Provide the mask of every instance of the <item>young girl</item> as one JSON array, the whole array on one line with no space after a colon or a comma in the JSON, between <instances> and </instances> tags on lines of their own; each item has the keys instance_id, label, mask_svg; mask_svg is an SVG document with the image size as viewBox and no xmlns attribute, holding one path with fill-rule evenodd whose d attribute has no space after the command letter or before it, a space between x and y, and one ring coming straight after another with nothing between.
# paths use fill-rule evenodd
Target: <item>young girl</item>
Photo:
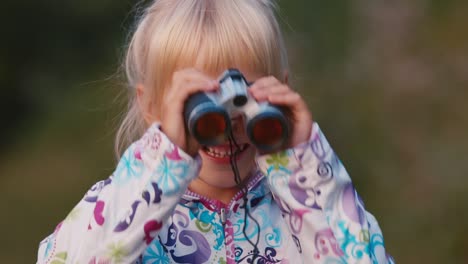
<instances>
[{"instance_id":1,"label":"young girl","mask_svg":"<svg viewBox=\"0 0 468 264\"><path fill-rule=\"evenodd\" d=\"M364 210L363 204L356 192L346 171L326 140L317 124L312 121L311 115L302 97L288 86L287 57L272 3L268 0L156 0L144 11L129 45L126 62L127 75L132 92L129 111L119 131L117 144L126 145L125 139L135 142L126 149L112 177L95 184L61 224L57 226L53 234L40 243L37 263L308 263L383 263L394 262L386 255L382 234L374 217ZM185 101L195 92L213 92L219 89L219 75L229 68L238 68L252 84L249 89L250 95L260 102L265 101L288 109L292 130L289 145L277 153L259 153L246 137L242 118L232 119L233 133L238 146L234 155L228 143L208 147L199 145L186 131L183 115ZM238 168L237 181L229 161L233 154Z\"/></svg>"}]
</instances>

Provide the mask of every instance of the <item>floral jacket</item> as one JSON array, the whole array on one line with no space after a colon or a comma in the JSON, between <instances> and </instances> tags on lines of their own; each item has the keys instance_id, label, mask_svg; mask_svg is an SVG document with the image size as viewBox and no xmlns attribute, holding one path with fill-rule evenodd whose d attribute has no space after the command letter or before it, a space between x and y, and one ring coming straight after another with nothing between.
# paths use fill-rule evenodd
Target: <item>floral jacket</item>
<instances>
[{"instance_id":1,"label":"floral jacket","mask_svg":"<svg viewBox=\"0 0 468 264\"><path fill-rule=\"evenodd\" d=\"M246 200L241 192L228 204L206 198L188 190L187 186L198 174L201 164L199 157L193 158L172 144L160 130L158 124L153 124L141 139L130 146L123 156L111 177L95 184L79 203L57 227L54 232L40 243L37 263L68 263L75 264L108 263L280 263L288 264L311 263L393 263L392 258L386 254L382 233L375 218L363 208L363 204L356 192L346 171L321 132L318 125L314 123L310 141L283 152L257 157L258 171L250 178Z\"/></svg>"}]
</instances>

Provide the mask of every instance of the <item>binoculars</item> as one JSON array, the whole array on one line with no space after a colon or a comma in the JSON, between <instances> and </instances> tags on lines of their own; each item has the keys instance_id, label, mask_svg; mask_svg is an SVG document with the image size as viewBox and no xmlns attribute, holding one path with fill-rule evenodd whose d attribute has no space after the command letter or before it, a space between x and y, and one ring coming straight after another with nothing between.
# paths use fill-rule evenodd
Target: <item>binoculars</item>
<instances>
[{"instance_id":1,"label":"binoculars","mask_svg":"<svg viewBox=\"0 0 468 264\"><path fill-rule=\"evenodd\" d=\"M210 146L222 144L231 136L231 131L232 127L231 120L236 117L241 116L244 123L244 127L251 144L261 151L268 152L276 150L284 146L288 142L290 131L290 126L285 114L277 107L265 102L257 102L248 92L249 85L242 73L235 69L229 69L223 73L220 79L220 89L215 92L199 92L189 97L185 103L184 115L186 127L188 131L201 145Z\"/></svg>"}]
</instances>

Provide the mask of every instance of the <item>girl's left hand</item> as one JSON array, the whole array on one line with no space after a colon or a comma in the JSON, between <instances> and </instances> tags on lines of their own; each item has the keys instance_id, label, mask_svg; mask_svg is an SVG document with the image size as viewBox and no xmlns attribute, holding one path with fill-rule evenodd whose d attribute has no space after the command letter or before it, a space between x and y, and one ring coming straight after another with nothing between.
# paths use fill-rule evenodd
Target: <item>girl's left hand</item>
<instances>
[{"instance_id":1,"label":"girl's left hand","mask_svg":"<svg viewBox=\"0 0 468 264\"><path fill-rule=\"evenodd\" d=\"M281 82L274 77L272 76L258 79L253 83L249 89L250 94L258 101L267 101L271 104L288 108L292 116L290 117L292 122L292 134L288 148L297 146L299 144L308 141L310 137L312 126L312 115L300 94L294 91L286 84Z\"/></svg>"}]
</instances>

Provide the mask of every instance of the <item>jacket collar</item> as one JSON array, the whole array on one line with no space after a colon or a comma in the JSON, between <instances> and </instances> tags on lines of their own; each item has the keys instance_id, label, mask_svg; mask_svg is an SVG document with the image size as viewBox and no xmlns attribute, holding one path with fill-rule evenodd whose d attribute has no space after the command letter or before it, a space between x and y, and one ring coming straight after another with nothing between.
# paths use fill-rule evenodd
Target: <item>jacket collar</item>
<instances>
[{"instance_id":1,"label":"jacket collar","mask_svg":"<svg viewBox=\"0 0 468 264\"><path fill-rule=\"evenodd\" d=\"M244 194L244 190L240 190L233 198L229 204L225 204L218 200L209 198L194 192L187 189L180 202L182 204L191 208L190 204L198 203L200 202L206 207L214 211L218 211L222 208L232 210L236 204L243 199ZM258 169L254 174L249 180L247 184L247 199L250 201L254 201L270 192L270 188L267 187L267 183L266 178Z\"/></svg>"}]
</instances>

